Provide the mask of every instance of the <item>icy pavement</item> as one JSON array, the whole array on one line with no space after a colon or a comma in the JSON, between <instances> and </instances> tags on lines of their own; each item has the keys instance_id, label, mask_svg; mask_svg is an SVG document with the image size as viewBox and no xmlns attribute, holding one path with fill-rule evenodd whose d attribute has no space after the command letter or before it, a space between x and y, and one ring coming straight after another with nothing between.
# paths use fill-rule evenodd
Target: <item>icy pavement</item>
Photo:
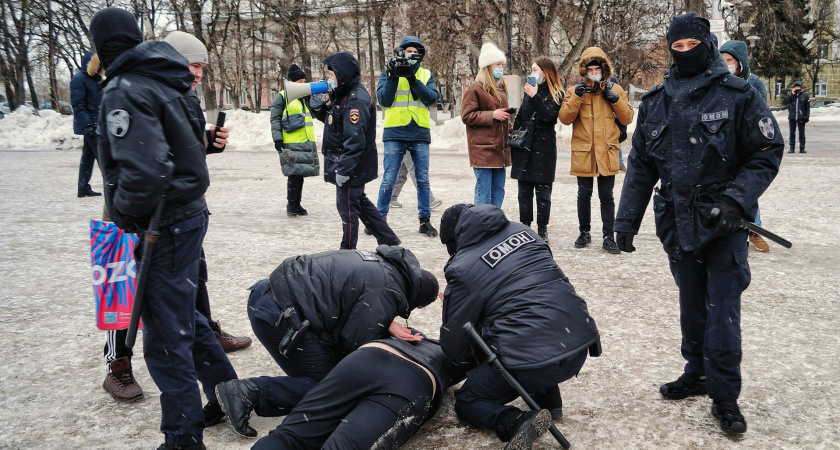
<instances>
[{"instance_id":1,"label":"icy pavement","mask_svg":"<svg viewBox=\"0 0 840 450\"><path fill-rule=\"evenodd\" d=\"M576 449L650 448L697 449L819 449L840 448L840 247L838 243L840 144L826 137L806 155L785 155L778 178L761 200L763 225L795 243L790 251L772 244L770 253L750 252L752 284L742 297L743 391L740 403L750 429L741 439L726 438L710 415L710 400L663 401L657 387L682 373L676 292L649 210L634 254L608 255L595 245L585 249L572 248L577 232L575 179L568 175L569 152L561 150L548 233L556 259L589 306L602 334L604 356L588 360L579 377L562 384L565 417L555 422ZM145 367L139 342L133 369L147 397L132 405L114 402L100 386L106 372L102 356L105 334L95 328L89 257L88 219L101 218L102 198L75 198L79 151L42 149L35 151L0 150L0 448L151 449L160 445L158 392ZM247 287L267 275L287 256L337 248L340 240L339 218L335 210L334 189L319 177L306 179L302 198L309 217L288 218L284 212L286 179L281 175L276 152L240 145L208 158L212 181L207 197L213 213L205 245L210 275L209 290L214 315L232 335L252 335L246 313ZM472 429L456 418L450 390L438 415L404 447L410 449L467 449L503 447L490 431ZM464 151L432 153L431 186L444 205L432 213L436 227L444 207L471 201L474 179ZM438 240L419 235L414 188L407 186L400 199L405 208L392 210L388 218L405 245L416 253L423 266L442 279L447 253ZM229 355L241 378L282 373L257 341L251 348ZM208 448L247 449L255 442L238 436L224 423L204 431ZM408 323L436 337L440 319L439 303L414 314ZM504 210L510 219L517 220L516 182L508 179ZM280 423L280 419L253 417L251 424L263 435ZM547 434L535 444L536 449L560 448ZM360 235L359 248L372 250L376 245L372 237ZM593 202L593 227L600 228L597 197ZM377 199L378 179L367 186L368 196ZM93 189L102 190L97 173Z\"/></svg>"}]
</instances>

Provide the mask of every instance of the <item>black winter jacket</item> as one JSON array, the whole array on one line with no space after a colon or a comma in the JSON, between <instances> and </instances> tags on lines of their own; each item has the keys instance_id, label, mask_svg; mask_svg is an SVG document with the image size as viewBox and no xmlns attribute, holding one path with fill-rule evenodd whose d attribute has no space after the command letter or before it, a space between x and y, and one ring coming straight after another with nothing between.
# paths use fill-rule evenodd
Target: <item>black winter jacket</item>
<instances>
[{"instance_id":1,"label":"black winter jacket","mask_svg":"<svg viewBox=\"0 0 840 450\"><path fill-rule=\"evenodd\" d=\"M810 109L809 96L805 91L801 91L797 94L790 93L786 96L783 103L788 106L788 112L789 110L788 119L790 121L803 122L808 122L810 118Z\"/></svg>"},{"instance_id":2,"label":"black winter jacket","mask_svg":"<svg viewBox=\"0 0 840 450\"><path fill-rule=\"evenodd\" d=\"M378 177L378 159L376 145L376 113L375 104L364 86L360 82L360 71L358 62L350 53L338 52L322 60L336 73L337 87L330 95L330 104L328 108L313 111L316 118L325 123L322 150L324 157L324 180L335 185L335 173L351 177L344 185L351 186L361 186Z\"/></svg>"},{"instance_id":3,"label":"black winter jacket","mask_svg":"<svg viewBox=\"0 0 840 450\"><path fill-rule=\"evenodd\" d=\"M540 368L575 356L598 341L599 335L593 318L589 314L585 302L576 292L554 260L548 245L529 228L519 223L509 222L502 210L492 205L481 205L464 208L455 229L457 251L445 267L447 286L444 293L443 312L440 341L445 354L457 364L470 364L471 340L462 328L465 323L471 323L488 344L496 348L503 364L510 369Z\"/></svg>"},{"instance_id":4,"label":"black winter jacket","mask_svg":"<svg viewBox=\"0 0 840 450\"><path fill-rule=\"evenodd\" d=\"M418 261L411 251L400 247L380 245L374 253L358 250L337 250L288 258L272 272L269 278L272 294L276 300L282 304L290 299L303 317L310 321L312 330L342 358L360 346L374 339L388 337L388 327L396 316L407 318L416 305L416 298L422 277Z\"/></svg>"},{"instance_id":5,"label":"black winter jacket","mask_svg":"<svg viewBox=\"0 0 840 450\"><path fill-rule=\"evenodd\" d=\"M524 96L521 108L517 114L514 124L514 129L520 129L525 127L529 119L534 115L535 124L531 150L511 149L512 166L511 171L511 178L541 184L554 183L557 157L555 125L557 124L560 104L556 103L551 95L547 82L544 82L538 86L538 90L534 97Z\"/></svg>"},{"instance_id":6,"label":"black winter jacket","mask_svg":"<svg viewBox=\"0 0 840 450\"><path fill-rule=\"evenodd\" d=\"M90 76L87 71L88 65L93 55L91 52L85 52L81 62L81 70L76 73L70 83L71 98L71 102L73 109L73 122L74 134L79 135L84 135L86 128L90 127L95 128L97 124L99 110L102 97L102 93L98 84L101 78L98 75Z\"/></svg>"},{"instance_id":7,"label":"black winter jacket","mask_svg":"<svg viewBox=\"0 0 840 450\"><path fill-rule=\"evenodd\" d=\"M775 119L757 91L744 80L730 74L716 51L716 58L705 72L691 78L681 78L674 67L666 72L664 84L657 86L643 96L628 162L628 172L625 178L615 224L615 231L637 234L655 184L660 183L654 196L653 207L657 233L666 252L673 257L680 258L682 253L699 249L714 237L712 224L708 221L711 209L727 195L744 209L747 219L755 216L758 199L778 173L784 147L783 137Z\"/></svg>"},{"instance_id":8,"label":"black winter jacket","mask_svg":"<svg viewBox=\"0 0 840 450\"><path fill-rule=\"evenodd\" d=\"M209 185L209 174L205 159L203 117L195 107L195 96L190 90L194 77L188 68L187 60L166 42L144 42L119 56L109 67L98 125L99 161L106 186L105 200L111 217L119 227L129 231L135 231L146 228L150 217L160 199L165 196L165 206L161 227L199 214L207 207L203 197Z\"/></svg>"}]
</instances>

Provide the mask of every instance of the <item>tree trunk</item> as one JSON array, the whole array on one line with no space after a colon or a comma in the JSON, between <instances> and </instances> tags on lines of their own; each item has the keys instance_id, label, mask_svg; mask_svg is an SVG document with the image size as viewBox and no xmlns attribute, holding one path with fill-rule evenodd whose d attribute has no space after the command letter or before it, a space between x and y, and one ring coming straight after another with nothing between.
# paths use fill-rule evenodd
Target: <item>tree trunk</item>
<instances>
[{"instance_id":1,"label":"tree trunk","mask_svg":"<svg viewBox=\"0 0 840 450\"><path fill-rule=\"evenodd\" d=\"M591 0L582 20L583 26L581 36L568 53L561 64L558 68L558 73L562 74L567 73L577 66L579 57L583 49L591 43L593 32L596 22L596 16L599 4L599 0Z\"/></svg>"}]
</instances>

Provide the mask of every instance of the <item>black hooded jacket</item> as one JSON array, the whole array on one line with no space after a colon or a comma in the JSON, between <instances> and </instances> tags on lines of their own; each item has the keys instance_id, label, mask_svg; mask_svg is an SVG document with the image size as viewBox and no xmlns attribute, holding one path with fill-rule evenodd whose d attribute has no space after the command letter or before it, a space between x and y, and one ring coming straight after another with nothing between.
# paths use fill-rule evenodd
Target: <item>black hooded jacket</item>
<instances>
[{"instance_id":1,"label":"black hooded jacket","mask_svg":"<svg viewBox=\"0 0 840 450\"><path fill-rule=\"evenodd\" d=\"M558 114L561 106L554 99L548 86L549 82L545 81L538 86L538 92L532 97L524 94L522 104L515 118L514 129L524 129L532 117L535 123L532 139L532 147L528 150L511 148L512 167L511 172L511 178L528 182L545 184L554 182L555 178L557 156L555 128L558 120Z\"/></svg>"},{"instance_id":2,"label":"black hooded jacket","mask_svg":"<svg viewBox=\"0 0 840 450\"><path fill-rule=\"evenodd\" d=\"M371 340L389 336L388 327L396 316L407 318L416 305L422 277L419 263L412 252L401 247L380 245L374 253L358 250L337 250L288 258L271 273L269 280L273 297L279 304L286 304L290 299L301 315L310 321L312 330L342 357Z\"/></svg>"},{"instance_id":3,"label":"black hooded jacket","mask_svg":"<svg viewBox=\"0 0 840 450\"><path fill-rule=\"evenodd\" d=\"M337 87L331 94L329 110L322 109L314 112L314 116L325 123L322 151L324 155L324 181L335 184L335 173L351 177L344 185L351 186L361 186L378 177L378 159L376 147L376 112L375 105L366 89L360 82L360 69L357 59L347 52L337 52L322 61L336 74Z\"/></svg>"},{"instance_id":4,"label":"black hooded jacket","mask_svg":"<svg viewBox=\"0 0 840 450\"><path fill-rule=\"evenodd\" d=\"M654 186L659 183L653 202L656 232L668 254L679 259L682 253L699 249L714 237L713 224L709 220L711 210L726 196L739 203L748 219L755 216L758 198L768 187L778 172L784 148L783 136L774 117L759 94L744 80L730 74L717 49L712 48L714 60L704 72L689 78L680 76L675 66L665 73L665 82L643 95L628 162L628 166L615 223L615 231L637 234Z\"/></svg>"},{"instance_id":5,"label":"black hooded jacket","mask_svg":"<svg viewBox=\"0 0 840 450\"><path fill-rule=\"evenodd\" d=\"M488 344L496 348L503 364L510 369L532 369L544 367L573 357L598 342L599 336L594 319L590 316L585 302L576 292L554 260L548 245L529 228L519 223L508 221L501 209L492 205L469 206L462 212L455 228L456 252L445 268L447 286L444 295L442 325L440 331L440 343L446 355L458 364L468 364L471 351L470 338L462 328L465 323L471 323Z\"/></svg>"},{"instance_id":6,"label":"black hooded jacket","mask_svg":"<svg viewBox=\"0 0 840 450\"><path fill-rule=\"evenodd\" d=\"M99 162L106 185L105 200L111 217L119 227L132 232L145 228L156 205L163 196L166 206L162 219L163 226L191 217L207 208L203 196L209 185L209 174L205 159L203 118L195 107L191 86L194 77L188 68L188 61L169 44L164 42L144 42L123 53L107 67L108 75L103 91L104 95L98 122Z\"/></svg>"}]
</instances>

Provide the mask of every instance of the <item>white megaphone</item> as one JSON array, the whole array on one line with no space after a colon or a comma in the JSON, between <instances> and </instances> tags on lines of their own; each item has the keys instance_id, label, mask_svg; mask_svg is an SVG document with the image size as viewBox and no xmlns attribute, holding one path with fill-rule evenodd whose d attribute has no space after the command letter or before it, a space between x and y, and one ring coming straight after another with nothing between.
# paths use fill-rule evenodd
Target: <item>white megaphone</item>
<instances>
[{"instance_id":1,"label":"white megaphone","mask_svg":"<svg viewBox=\"0 0 840 450\"><path fill-rule=\"evenodd\" d=\"M327 81L320 81L308 83L303 83L289 82L285 79L283 79L282 84L286 93L287 101L291 101L303 97L309 96L315 94L325 94L331 91Z\"/></svg>"}]
</instances>

